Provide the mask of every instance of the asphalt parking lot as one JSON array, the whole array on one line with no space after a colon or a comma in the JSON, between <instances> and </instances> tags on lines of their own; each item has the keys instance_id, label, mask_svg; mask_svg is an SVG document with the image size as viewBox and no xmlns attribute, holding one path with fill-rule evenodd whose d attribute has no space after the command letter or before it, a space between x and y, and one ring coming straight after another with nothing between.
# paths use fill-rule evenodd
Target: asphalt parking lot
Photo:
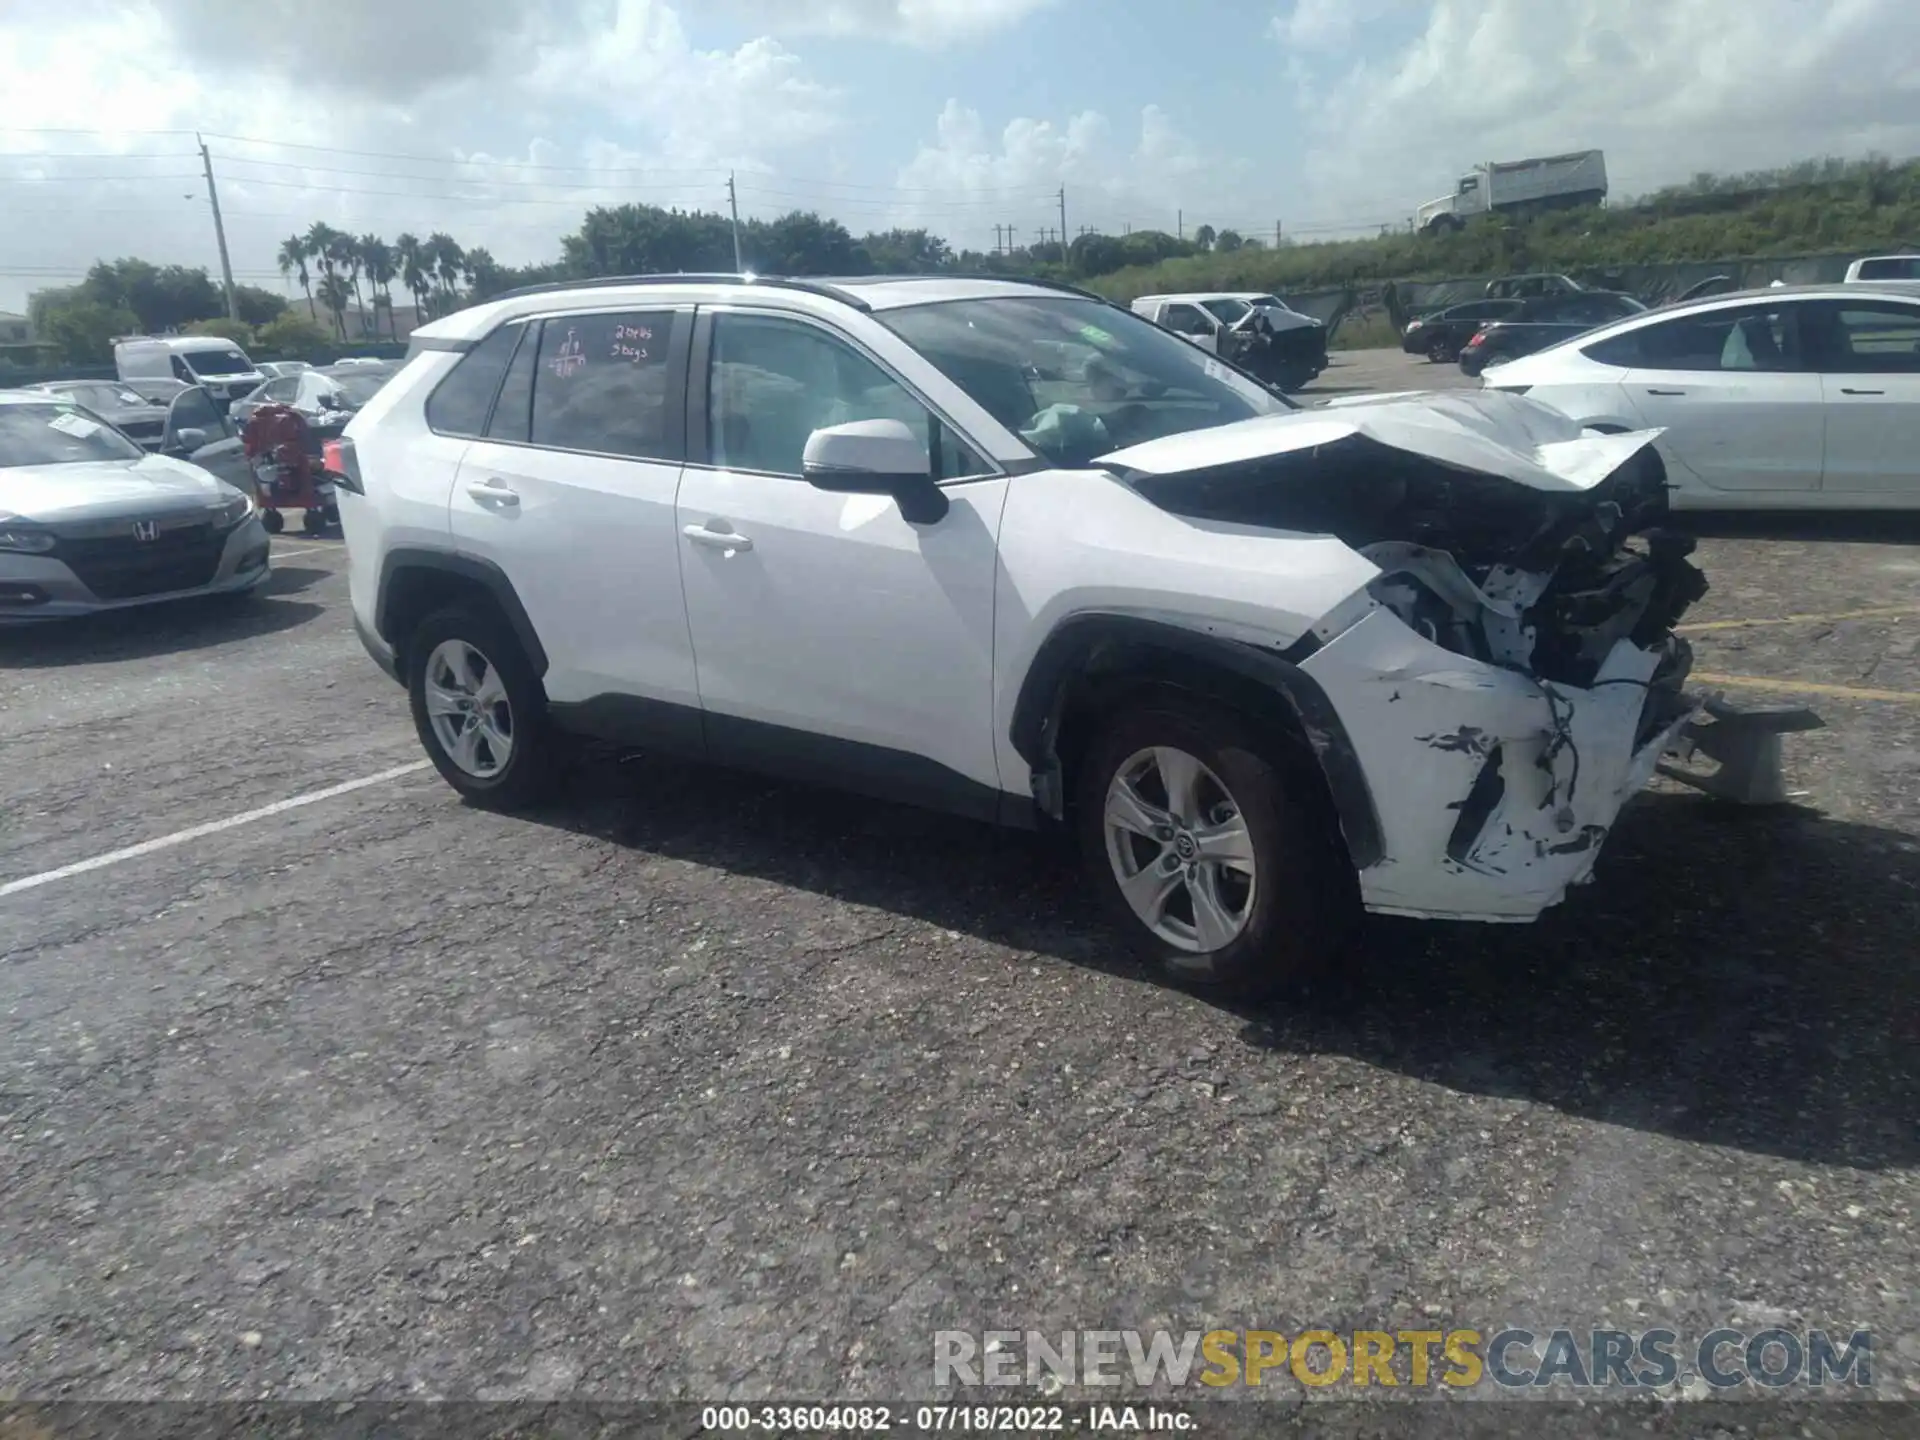
<instances>
[{"instance_id":1,"label":"asphalt parking lot","mask_svg":"<svg viewBox=\"0 0 1920 1440\"><path fill-rule=\"evenodd\" d=\"M270 592L245 607L189 606L0 641L0 1396L370 1398L908 1398L928 1395L935 1330L1613 1327L1872 1329L1878 1396L1920 1396L1920 1085L1920 525L1721 525L1701 546L1713 591L1689 618L1700 670L1743 701L1812 704L1829 728L1787 742L1792 808L1736 812L1667 783L1629 808L1588 886L1535 927L1378 926L1355 992L1330 1008L1231 1010L1162 987L1121 958L1063 858L1037 841L862 801L636 759L588 766L566 804L532 820L467 810L423 763L402 699L353 638L339 543L283 536ZM1458 373L1388 353L1342 358L1308 393L1430 384Z\"/></svg>"}]
</instances>

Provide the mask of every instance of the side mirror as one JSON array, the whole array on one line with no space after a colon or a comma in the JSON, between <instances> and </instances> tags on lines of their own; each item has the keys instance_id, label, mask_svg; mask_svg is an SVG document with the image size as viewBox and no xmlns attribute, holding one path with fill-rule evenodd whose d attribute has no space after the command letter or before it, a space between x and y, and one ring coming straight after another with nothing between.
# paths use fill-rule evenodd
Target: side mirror
<instances>
[{"instance_id":1,"label":"side mirror","mask_svg":"<svg viewBox=\"0 0 1920 1440\"><path fill-rule=\"evenodd\" d=\"M189 452L195 451L208 443L208 436L206 430L190 427L174 432L173 441L176 448Z\"/></svg>"},{"instance_id":2,"label":"side mirror","mask_svg":"<svg viewBox=\"0 0 1920 1440\"><path fill-rule=\"evenodd\" d=\"M813 431L802 455L805 479L816 488L835 493L886 494L894 498L904 518L914 524L932 524L946 517L951 503L933 479L926 448L906 422L882 419L851 422Z\"/></svg>"}]
</instances>

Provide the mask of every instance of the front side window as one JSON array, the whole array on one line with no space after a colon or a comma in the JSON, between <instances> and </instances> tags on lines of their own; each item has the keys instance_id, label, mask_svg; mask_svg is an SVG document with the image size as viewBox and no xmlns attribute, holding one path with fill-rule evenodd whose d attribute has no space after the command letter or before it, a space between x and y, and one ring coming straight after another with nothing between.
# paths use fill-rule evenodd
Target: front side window
<instances>
[{"instance_id":1,"label":"front side window","mask_svg":"<svg viewBox=\"0 0 1920 1440\"><path fill-rule=\"evenodd\" d=\"M1183 335L1211 335L1216 328L1196 305L1180 303L1167 306L1162 322L1166 328Z\"/></svg>"},{"instance_id":2,"label":"front side window","mask_svg":"<svg viewBox=\"0 0 1920 1440\"><path fill-rule=\"evenodd\" d=\"M1814 319L1819 341L1814 347L1822 372L1843 374L1920 374L1920 308L1886 303L1840 303L1819 306Z\"/></svg>"},{"instance_id":3,"label":"front side window","mask_svg":"<svg viewBox=\"0 0 1920 1440\"><path fill-rule=\"evenodd\" d=\"M539 340L531 410L531 442L537 445L642 459L668 459L668 447L668 344L675 316L670 312L618 312L550 318L544 322Z\"/></svg>"},{"instance_id":4,"label":"front side window","mask_svg":"<svg viewBox=\"0 0 1920 1440\"><path fill-rule=\"evenodd\" d=\"M183 391L170 405L167 422L167 430L171 436L185 429L200 429L209 440L229 434L227 421L204 389L194 387Z\"/></svg>"},{"instance_id":5,"label":"front side window","mask_svg":"<svg viewBox=\"0 0 1920 1440\"><path fill-rule=\"evenodd\" d=\"M1230 298L1218 298L1203 302L1203 307L1218 320L1228 325L1233 325L1250 313L1251 308L1246 302Z\"/></svg>"},{"instance_id":6,"label":"front side window","mask_svg":"<svg viewBox=\"0 0 1920 1440\"><path fill-rule=\"evenodd\" d=\"M875 317L906 341L1001 424L1054 465L1082 466L1116 449L1157 438L1298 408L1186 341L1128 311L1090 299L1023 295L930 304L879 311Z\"/></svg>"},{"instance_id":7,"label":"front side window","mask_svg":"<svg viewBox=\"0 0 1920 1440\"><path fill-rule=\"evenodd\" d=\"M1747 307L1690 315L1651 325L1584 347L1583 354L1602 363L1629 368L1681 372L1756 371L1789 372L1802 369L1795 314L1787 307Z\"/></svg>"},{"instance_id":8,"label":"front side window","mask_svg":"<svg viewBox=\"0 0 1920 1440\"><path fill-rule=\"evenodd\" d=\"M145 453L111 427L77 407L51 402L44 404L0 404L0 468L140 459Z\"/></svg>"},{"instance_id":9,"label":"front side window","mask_svg":"<svg viewBox=\"0 0 1920 1440\"><path fill-rule=\"evenodd\" d=\"M722 468L797 477L802 475L805 445L814 430L861 420L892 419L905 423L917 436L926 436L931 473L940 480L984 473L989 468L899 382L845 342L810 324L774 316L722 312L714 317L709 378L708 439L710 462Z\"/></svg>"}]
</instances>

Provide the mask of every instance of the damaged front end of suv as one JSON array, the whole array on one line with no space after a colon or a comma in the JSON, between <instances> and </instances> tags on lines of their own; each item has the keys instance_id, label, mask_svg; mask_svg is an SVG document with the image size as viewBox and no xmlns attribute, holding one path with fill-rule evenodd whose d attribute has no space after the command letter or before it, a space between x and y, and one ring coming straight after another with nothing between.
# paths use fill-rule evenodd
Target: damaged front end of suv
<instances>
[{"instance_id":1,"label":"damaged front end of suv","mask_svg":"<svg viewBox=\"0 0 1920 1440\"><path fill-rule=\"evenodd\" d=\"M1482 393L1374 401L1149 443L1108 459L1119 476L1160 509L1205 524L1336 537L1378 570L1285 653L1325 694L1368 781L1383 854L1359 873L1363 900L1375 912L1453 919L1530 920L1586 880L1623 804L1649 781L1665 755L1686 751L1707 701L1687 688L1692 653L1674 627L1708 588L1688 537L1666 530L1666 477L1652 433L1590 436L1545 407L1515 396Z\"/></svg>"}]
</instances>

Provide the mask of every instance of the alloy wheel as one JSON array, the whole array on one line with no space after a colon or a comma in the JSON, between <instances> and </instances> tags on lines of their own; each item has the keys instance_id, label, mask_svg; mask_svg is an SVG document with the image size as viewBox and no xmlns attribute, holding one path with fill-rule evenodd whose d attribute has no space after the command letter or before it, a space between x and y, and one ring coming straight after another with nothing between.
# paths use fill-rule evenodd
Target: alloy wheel
<instances>
[{"instance_id":1,"label":"alloy wheel","mask_svg":"<svg viewBox=\"0 0 1920 1440\"><path fill-rule=\"evenodd\" d=\"M466 641L451 638L434 647L425 666L425 704L434 735L451 760L463 772L480 780L498 776L511 760L514 743L513 712L499 669L480 651Z\"/></svg>"},{"instance_id":2,"label":"alloy wheel","mask_svg":"<svg viewBox=\"0 0 1920 1440\"><path fill-rule=\"evenodd\" d=\"M1253 841L1237 802L1220 779L1196 757L1176 747L1158 746L1138 751L1117 768L1108 785L1103 824L1108 859L1122 895L1136 916L1161 940L1185 952L1206 954L1227 946L1245 930L1255 903L1257 875Z\"/></svg>"}]
</instances>

